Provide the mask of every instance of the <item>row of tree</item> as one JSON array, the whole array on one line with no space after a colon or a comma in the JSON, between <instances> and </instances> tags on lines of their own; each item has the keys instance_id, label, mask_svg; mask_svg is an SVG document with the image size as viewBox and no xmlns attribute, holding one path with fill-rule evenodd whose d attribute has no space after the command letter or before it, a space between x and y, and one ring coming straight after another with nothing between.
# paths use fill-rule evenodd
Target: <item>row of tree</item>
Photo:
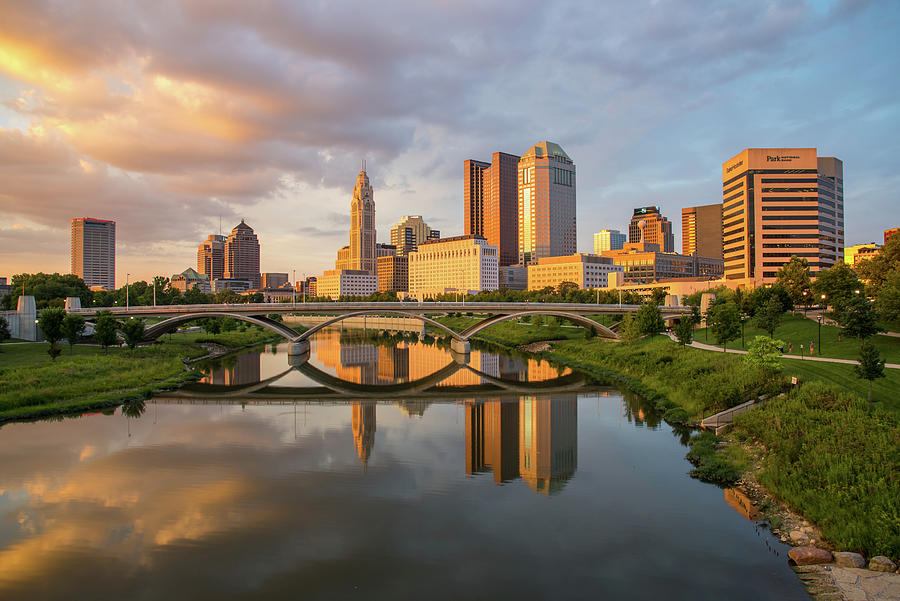
<instances>
[{"instance_id":1,"label":"row of tree","mask_svg":"<svg viewBox=\"0 0 900 601\"><path fill-rule=\"evenodd\" d=\"M84 335L87 324L81 315L67 314L64 308L56 307L48 307L41 311L38 324L46 341L50 343L48 353L53 361L62 353L59 343L63 338L67 341L71 349ZM118 332L121 331L126 344L129 348L133 349L140 343L143 338L145 326L142 319L129 319L119 322L109 311L102 311L98 315L94 325L93 339L108 353L108 347L118 342Z\"/></svg>"}]
</instances>

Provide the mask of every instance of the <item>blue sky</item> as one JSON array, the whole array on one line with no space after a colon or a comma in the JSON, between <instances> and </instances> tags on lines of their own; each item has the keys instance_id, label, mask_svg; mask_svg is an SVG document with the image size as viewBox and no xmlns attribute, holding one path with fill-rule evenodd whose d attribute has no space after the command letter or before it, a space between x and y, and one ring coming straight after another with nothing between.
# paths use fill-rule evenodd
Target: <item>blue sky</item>
<instances>
[{"instance_id":1,"label":"blue sky","mask_svg":"<svg viewBox=\"0 0 900 601\"><path fill-rule=\"evenodd\" d=\"M330 3L169 1L149 4L6 0L0 36L0 276L27 271L68 271L68 220L79 215L118 221L118 278L169 275L194 264L196 245L222 221L226 231L243 217L261 236L263 270L315 274L331 266L336 249L346 243L350 195L360 160L366 159L375 190L379 239L387 240L390 225L406 214L419 214L447 235L462 233L462 163L466 158L489 159L494 150L519 154L545 138L561 144L577 165L579 250L590 251L592 233L603 228L625 229L633 207L658 204L674 224L678 246L681 207L721 201L720 163L747 147L816 147L820 154L844 160L847 244L881 240L884 228L900 225L897 160L900 3L894 1L774 2L444 2Z\"/></svg>"}]
</instances>

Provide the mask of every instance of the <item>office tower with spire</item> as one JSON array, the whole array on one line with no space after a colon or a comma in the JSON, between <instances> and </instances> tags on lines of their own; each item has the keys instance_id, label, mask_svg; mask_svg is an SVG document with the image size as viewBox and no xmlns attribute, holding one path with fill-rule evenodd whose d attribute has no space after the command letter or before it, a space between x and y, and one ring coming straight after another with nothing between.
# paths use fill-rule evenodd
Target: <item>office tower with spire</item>
<instances>
[{"instance_id":1,"label":"office tower with spire","mask_svg":"<svg viewBox=\"0 0 900 601\"><path fill-rule=\"evenodd\" d=\"M363 162L362 169L358 175L354 188L351 203L351 219L349 253L349 269L356 270L361 270L374 275L377 270L375 249L376 243L375 208L372 188Z\"/></svg>"},{"instance_id":2,"label":"office tower with spire","mask_svg":"<svg viewBox=\"0 0 900 601\"><path fill-rule=\"evenodd\" d=\"M209 235L207 239L198 246L197 259L197 272L208 276L208 282L224 277L225 249L226 236L218 235Z\"/></svg>"},{"instance_id":3,"label":"office tower with spire","mask_svg":"<svg viewBox=\"0 0 900 601\"><path fill-rule=\"evenodd\" d=\"M234 227L224 244L224 265L223 278L228 279L236 279L251 281L251 288L259 288L261 279L260 266L260 247L257 236L252 228L241 219L241 223Z\"/></svg>"},{"instance_id":4,"label":"office tower with spire","mask_svg":"<svg viewBox=\"0 0 900 601\"><path fill-rule=\"evenodd\" d=\"M464 162L464 210L465 234L483 236L490 244L499 248L499 265L503 266L516 264L518 260L518 191L517 168L520 156L495 151L491 164L471 159Z\"/></svg>"},{"instance_id":5,"label":"office tower with spire","mask_svg":"<svg viewBox=\"0 0 900 601\"><path fill-rule=\"evenodd\" d=\"M87 286L115 290L115 264L116 222L108 220L88 218L72 218L71 225L71 272L82 278Z\"/></svg>"},{"instance_id":6,"label":"office tower with spire","mask_svg":"<svg viewBox=\"0 0 900 601\"><path fill-rule=\"evenodd\" d=\"M575 254L576 250L576 170L573 161L558 144L544 140L532 146L518 162L518 260L520 264L529 264L541 258Z\"/></svg>"}]
</instances>

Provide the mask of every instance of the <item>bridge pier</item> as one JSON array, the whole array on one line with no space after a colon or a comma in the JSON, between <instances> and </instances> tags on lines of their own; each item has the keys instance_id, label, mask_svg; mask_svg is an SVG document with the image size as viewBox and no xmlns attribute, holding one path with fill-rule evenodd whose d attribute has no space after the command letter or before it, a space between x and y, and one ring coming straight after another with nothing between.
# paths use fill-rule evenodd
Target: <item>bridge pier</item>
<instances>
[{"instance_id":1,"label":"bridge pier","mask_svg":"<svg viewBox=\"0 0 900 601\"><path fill-rule=\"evenodd\" d=\"M456 338L452 338L450 347L453 352L460 354L467 354L471 352L471 347L469 341L465 340L461 340Z\"/></svg>"},{"instance_id":2,"label":"bridge pier","mask_svg":"<svg viewBox=\"0 0 900 601\"><path fill-rule=\"evenodd\" d=\"M288 348L288 356L294 356L309 355L310 349L310 345L308 340L293 341Z\"/></svg>"}]
</instances>

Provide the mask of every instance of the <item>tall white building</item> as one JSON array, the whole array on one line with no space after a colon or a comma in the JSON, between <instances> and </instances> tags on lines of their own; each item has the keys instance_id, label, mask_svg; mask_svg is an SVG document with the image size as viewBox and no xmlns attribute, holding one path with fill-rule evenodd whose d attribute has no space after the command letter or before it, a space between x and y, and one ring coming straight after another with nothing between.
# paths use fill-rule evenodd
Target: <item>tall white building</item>
<instances>
[{"instance_id":1,"label":"tall white building","mask_svg":"<svg viewBox=\"0 0 900 601\"><path fill-rule=\"evenodd\" d=\"M610 230L606 229L593 234L594 255L599 255L605 251L622 249L627 239L627 235L622 233L617 230Z\"/></svg>"},{"instance_id":2,"label":"tall white building","mask_svg":"<svg viewBox=\"0 0 900 601\"><path fill-rule=\"evenodd\" d=\"M518 162L518 226L519 264L529 264L543 257L571 255L576 252L576 189L575 166L572 160L558 144L545 141L533 145Z\"/></svg>"},{"instance_id":3,"label":"tall white building","mask_svg":"<svg viewBox=\"0 0 900 601\"><path fill-rule=\"evenodd\" d=\"M484 290L496 290L499 286L499 255L497 246L488 245L485 237L470 235L447 238L419 243L417 251L409 253L409 294L419 299L450 292L476 292Z\"/></svg>"},{"instance_id":4,"label":"tall white building","mask_svg":"<svg viewBox=\"0 0 900 601\"><path fill-rule=\"evenodd\" d=\"M115 261L116 221L88 218L71 219L71 272L83 279L88 287L98 287L108 290L115 290Z\"/></svg>"}]
</instances>

